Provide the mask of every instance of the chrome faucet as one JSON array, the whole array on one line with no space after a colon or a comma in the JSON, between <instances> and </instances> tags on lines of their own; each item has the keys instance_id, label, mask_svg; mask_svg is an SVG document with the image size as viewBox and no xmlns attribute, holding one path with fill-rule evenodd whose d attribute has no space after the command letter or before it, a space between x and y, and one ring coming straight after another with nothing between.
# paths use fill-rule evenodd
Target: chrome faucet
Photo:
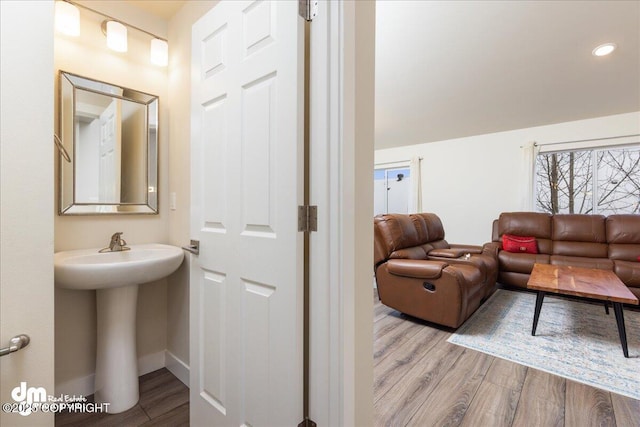
<instances>
[{"instance_id":1,"label":"chrome faucet","mask_svg":"<svg viewBox=\"0 0 640 427\"><path fill-rule=\"evenodd\" d=\"M101 253L106 252L110 252L123 251L130 250L130 248L126 246L126 241L121 237L124 232L115 232L111 237L110 241L109 246L104 248L99 251Z\"/></svg>"}]
</instances>

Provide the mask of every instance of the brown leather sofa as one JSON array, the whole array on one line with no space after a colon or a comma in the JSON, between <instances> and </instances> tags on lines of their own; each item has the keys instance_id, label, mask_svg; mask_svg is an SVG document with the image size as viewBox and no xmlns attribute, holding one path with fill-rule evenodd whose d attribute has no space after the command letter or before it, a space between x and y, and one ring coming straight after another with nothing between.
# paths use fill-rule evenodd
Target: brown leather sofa
<instances>
[{"instance_id":1,"label":"brown leather sofa","mask_svg":"<svg viewBox=\"0 0 640 427\"><path fill-rule=\"evenodd\" d=\"M436 214L429 213L407 215L399 214L378 215L374 219L375 247L374 251L375 273L380 300L384 304L406 314L428 321L454 328L459 327L495 289L497 274L497 248L491 245L486 248L478 246L449 244L445 239L445 232L441 221Z\"/></svg>"},{"instance_id":2,"label":"brown leather sofa","mask_svg":"<svg viewBox=\"0 0 640 427\"><path fill-rule=\"evenodd\" d=\"M525 288L534 263L540 263L612 270L629 288L636 296L640 297L640 215L612 215L608 217L600 215L566 214L552 214L528 212L503 213L493 224L492 242L486 245L498 251L498 281L502 284ZM536 238L538 254L511 252L502 249L502 238L504 234L532 237Z\"/></svg>"}]
</instances>

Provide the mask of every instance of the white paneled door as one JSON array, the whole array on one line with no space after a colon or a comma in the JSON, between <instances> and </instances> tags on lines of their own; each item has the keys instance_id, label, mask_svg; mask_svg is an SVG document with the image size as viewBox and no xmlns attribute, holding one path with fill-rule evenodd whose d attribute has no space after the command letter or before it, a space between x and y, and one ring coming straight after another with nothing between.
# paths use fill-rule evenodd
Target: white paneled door
<instances>
[{"instance_id":1,"label":"white paneled door","mask_svg":"<svg viewBox=\"0 0 640 427\"><path fill-rule=\"evenodd\" d=\"M103 203L120 203L121 179L121 154L122 150L121 143L122 138L121 119L121 111L122 101L115 98L99 117L100 128L99 145L99 200Z\"/></svg>"},{"instance_id":2,"label":"white paneled door","mask_svg":"<svg viewBox=\"0 0 640 427\"><path fill-rule=\"evenodd\" d=\"M191 425L230 426L295 426L302 420L302 313L303 235L297 231L297 206L302 203L303 52L304 20L297 15L298 3L293 1L222 1L192 27L192 207L191 228L192 238L200 240L200 255L192 257L190 309Z\"/></svg>"}]
</instances>

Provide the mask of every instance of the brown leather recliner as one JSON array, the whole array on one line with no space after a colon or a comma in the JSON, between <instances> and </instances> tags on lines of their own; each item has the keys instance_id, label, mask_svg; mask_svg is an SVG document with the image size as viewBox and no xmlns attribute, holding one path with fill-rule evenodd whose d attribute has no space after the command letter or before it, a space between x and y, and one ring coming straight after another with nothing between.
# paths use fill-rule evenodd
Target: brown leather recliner
<instances>
[{"instance_id":1,"label":"brown leather recliner","mask_svg":"<svg viewBox=\"0 0 640 427\"><path fill-rule=\"evenodd\" d=\"M439 324L455 328L459 327L495 289L497 270L496 249L490 246L486 248L470 245L450 245L444 238L444 229L437 215L430 213L408 215L398 214L379 215L374 218L375 247L374 252L375 272L379 296L382 303L406 314Z\"/></svg>"}]
</instances>

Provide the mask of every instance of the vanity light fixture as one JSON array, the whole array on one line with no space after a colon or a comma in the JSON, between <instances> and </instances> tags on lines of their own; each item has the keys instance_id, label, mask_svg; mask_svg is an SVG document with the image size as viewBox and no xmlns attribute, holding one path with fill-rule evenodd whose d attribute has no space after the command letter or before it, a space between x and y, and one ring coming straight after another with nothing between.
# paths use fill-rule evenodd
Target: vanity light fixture
<instances>
[{"instance_id":1,"label":"vanity light fixture","mask_svg":"<svg viewBox=\"0 0 640 427\"><path fill-rule=\"evenodd\" d=\"M154 64L160 66L168 66L168 42L157 38L151 39L150 50L150 61Z\"/></svg>"},{"instance_id":2,"label":"vanity light fixture","mask_svg":"<svg viewBox=\"0 0 640 427\"><path fill-rule=\"evenodd\" d=\"M127 29L124 25L119 22L112 20L104 21L102 25L106 27L107 46L111 49L117 52L126 52L128 48L127 43Z\"/></svg>"},{"instance_id":3,"label":"vanity light fixture","mask_svg":"<svg viewBox=\"0 0 640 427\"><path fill-rule=\"evenodd\" d=\"M60 32L67 35L76 37L80 35L80 10L74 5L64 1L57 1L55 7L55 28Z\"/></svg>"},{"instance_id":4,"label":"vanity light fixture","mask_svg":"<svg viewBox=\"0 0 640 427\"><path fill-rule=\"evenodd\" d=\"M56 28L63 33L77 36L80 32L80 15L79 8L85 9L106 18L101 25L102 31L107 37L107 46L111 49L118 52L126 52L128 48L127 37L128 29L136 30L151 37L150 52L150 60L154 65L163 66L168 66L168 44L167 40L154 34L140 28L124 22L84 5L71 0L56 0ZM62 24L62 22L75 22L73 31L64 29L72 26L70 23ZM69 18L73 14L74 18Z\"/></svg>"},{"instance_id":5,"label":"vanity light fixture","mask_svg":"<svg viewBox=\"0 0 640 427\"><path fill-rule=\"evenodd\" d=\"M616 49L617 45L614 43L606 43L601 45L600 45L593 49L592 54L593 55L597 57L605 56L610 54Z\"/></svg>"}]
</instances>

